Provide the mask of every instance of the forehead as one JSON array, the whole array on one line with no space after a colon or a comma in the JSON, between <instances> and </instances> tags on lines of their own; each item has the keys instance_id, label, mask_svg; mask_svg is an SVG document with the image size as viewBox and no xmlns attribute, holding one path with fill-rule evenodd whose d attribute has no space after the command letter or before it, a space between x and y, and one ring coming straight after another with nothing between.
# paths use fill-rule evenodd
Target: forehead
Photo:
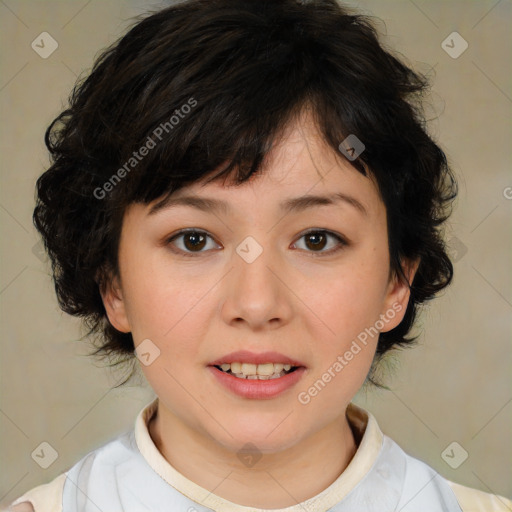
<instances>
[{"instance_id":1,"label":"forehead","mask_svg":"<svg viewBox=\"0 0 512 512\"><path fill-rule=\"evenodd\" d=\"M278 208L282 212L287 212L304 210L304 206L316 206L340 204L350 205L363 214L378 214L383 206L378 189L371 173L364 176L339 154L334 151L321 136L311 116L306 115L287 126L266 157L260 170L247 181L241 184L236 184L227 178L221 178L206 184L206 179L215 174L216 169L202 180L184 187L167 197L156 200L146 207L146 215L153 216L172 207L191 206L204 211L210 210L229 215L248 208L255 209L265 206Z\"/></svg>"},{"instance_id":2,"label":"forehead","mask_svg":"<svg viewBox=\"0 0 512 512\"><path fill-rule=\"evenodd\" d=\"M124 223L156 222L160 219L171 218L176 212L193 211L240 219L247 223L258 223L267 218L275 222L276 218L282 219L288 214L307 212L316 207L332 207L332 212L341 211L347 214L349 219L356 215L371 222L387 215L374 176L369 171L365 176L354 167L325 141L310 113L303 111L298 117L286 125L267 154L259 170L243 183L235 183L231 177L222 177L207 183L220 169L215 169L198 181L182 187L171 194L160 197L149 204L131 203L124 213Z\"/></svg>"}]
</instances>

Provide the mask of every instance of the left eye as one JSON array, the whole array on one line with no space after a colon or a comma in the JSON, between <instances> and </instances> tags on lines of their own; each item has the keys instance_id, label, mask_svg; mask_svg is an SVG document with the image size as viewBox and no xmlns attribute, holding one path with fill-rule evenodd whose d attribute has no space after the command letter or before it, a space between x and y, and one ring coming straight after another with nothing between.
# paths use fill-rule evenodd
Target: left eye
<instances>
[{"instance_id":1,"label":"left eye","mask_svg":"<svg viewBox=\"0 0 512 512\"><path fill-rule=\"evenodd\" d=\"M307 249L312 249L311 252L324 254L327 253L331 254L339 250L349 244L340 236L331 232L323 230L317 230L315 231L310 231L302 235L299 240L305 239L305 244ZM327 244L328 238L332 238L339 243L329 250L323 250Z\"/></svg>"},{"instance_id":2,"label":"left eye","mask_svg":"<svg viewBox=\"0 0 512 512\"><path fill-rule=\"evenodd\" d=\"M331 254L339 250L348 244L342 237L334 233L324 230L312 230L302 235L299 240L305 239L305 251L324 254L327 253ZM208 244L207 239L214 240L211 236L204 231L196 230L186 230L173 235L166 243L177 246L179 252L187 256L192 256L196 254L216 247L207 247ZM325 250L329 237L337 242L332 249ZM181 239L181 245L174 242ZM298 245L297 241L294 246Z\"/></svg>"}]
</instances>

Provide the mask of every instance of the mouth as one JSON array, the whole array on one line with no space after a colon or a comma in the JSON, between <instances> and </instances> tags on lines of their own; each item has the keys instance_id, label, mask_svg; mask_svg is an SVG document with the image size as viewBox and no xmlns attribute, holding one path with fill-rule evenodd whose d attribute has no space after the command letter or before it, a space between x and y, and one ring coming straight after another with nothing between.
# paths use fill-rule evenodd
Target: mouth
<instances>
[{"instance_id":1,"label":"mouth","mask_svg":"<svg viewBox=\"0 0 512 512\"><path fill-rule=\"evenodd\" d=\"M211 365L220 371L240 379L253 380L271 380L280 378L297 370L301 366L279 363L270 363L257 364L248 363L235 362L231 363L225 363L218 365Z\"/></svg>"},{"instance_id":2,"label":"mouth","mask_svg":"<svg viewBox=\"0 0 512 512\"><path fill-rule=\"evenodd\" d=\"M208 364L208 368L214 378L222 387L237 395L247 399L272 399L284 393L297 385L302 378L307 372L307 367L301 362L276 352L255 353L247 351L238 351L227 355Z\"/></svg>"}]
</instances>

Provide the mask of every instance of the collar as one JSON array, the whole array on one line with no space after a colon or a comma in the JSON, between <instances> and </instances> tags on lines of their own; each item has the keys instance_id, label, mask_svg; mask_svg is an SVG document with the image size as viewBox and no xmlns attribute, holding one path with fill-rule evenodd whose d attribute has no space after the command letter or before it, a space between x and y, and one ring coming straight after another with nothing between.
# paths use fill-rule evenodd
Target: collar
<instances>
[{"instance_id":1,"label":"collar","mask_svg":"<svg viewBox=\"0 0 512 512\"><path fill-rule=\"evenodd\" d=\"M352 491L368 472L375 462L381 450L383 441L383 435L374 416L369 412L351 402L348 406L346 412L348 421L353 431L356 442L360 440L356 453L342 474L329 486L319 494L299 504L282 509L272 509L272 512L302 512L315 504L314 509L327 510L337 504ZM263 509L257 509L236 504L218 496L203 488L179 473L163 456L159 451L150 436L148 428L149 422L157 410L158 402L158 396L140 411L135 422L135 441L140 452L148 464L162 479L179 492L196 502L215 511L230 512L267 512Z\"/></svg>"}]
</instances>

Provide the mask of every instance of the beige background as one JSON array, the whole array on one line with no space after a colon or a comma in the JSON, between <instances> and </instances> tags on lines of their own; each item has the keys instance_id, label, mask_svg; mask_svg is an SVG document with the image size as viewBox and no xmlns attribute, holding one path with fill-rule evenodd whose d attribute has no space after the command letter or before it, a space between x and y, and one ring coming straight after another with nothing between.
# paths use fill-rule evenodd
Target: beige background
<instances>
[{"instance_id":1,"label":"beige background","mask_svg":"<svg viewBox=\"0 0 512 512\"><path fill-rule=\"evenodd\" d=\"M510 476L512 407L511 371L511 219L512 197L511 154L511 1L368 1L350 3L383 19L389 45L406 55L409 62L424 72L431 68L436 80L431 98L432 132L446 150L460 179L460 195L447 237L458 255L454 285L431 305L421 319L421 345L400 355L391 391L360 393L355 401L375 413L382 429L409 453L427 462L445 477L468 486L512 497L512 481ZM60 110L77 75L90 68L96 53L123 32L131 17L159 4L139 1L34 1L6 0L0 2L2 63L0 84L2 180L0 206L2 267L0 279L1 323L1 450L0 503L8 503L33 486L50 481L90 451L132 426L136 414L153 396L147 385L135 383L118 390L110 390L116 379L84 355L88 346L76 340L83 334L78 320L59 312L47 266L32 250L39 240L31 223L35 180L48 163L43 141L44 129ZM58 459L47 469L39 468L30 455L44 440L58 451ZM32 50L31 43L42 31L48 31L60 46L45 60ZM444 449L456 440L470 455L458 469L453 469L440 457ZM450 58L440 43L455 30L470 44L458 59Z\"/></svg>"}]
</instances>

